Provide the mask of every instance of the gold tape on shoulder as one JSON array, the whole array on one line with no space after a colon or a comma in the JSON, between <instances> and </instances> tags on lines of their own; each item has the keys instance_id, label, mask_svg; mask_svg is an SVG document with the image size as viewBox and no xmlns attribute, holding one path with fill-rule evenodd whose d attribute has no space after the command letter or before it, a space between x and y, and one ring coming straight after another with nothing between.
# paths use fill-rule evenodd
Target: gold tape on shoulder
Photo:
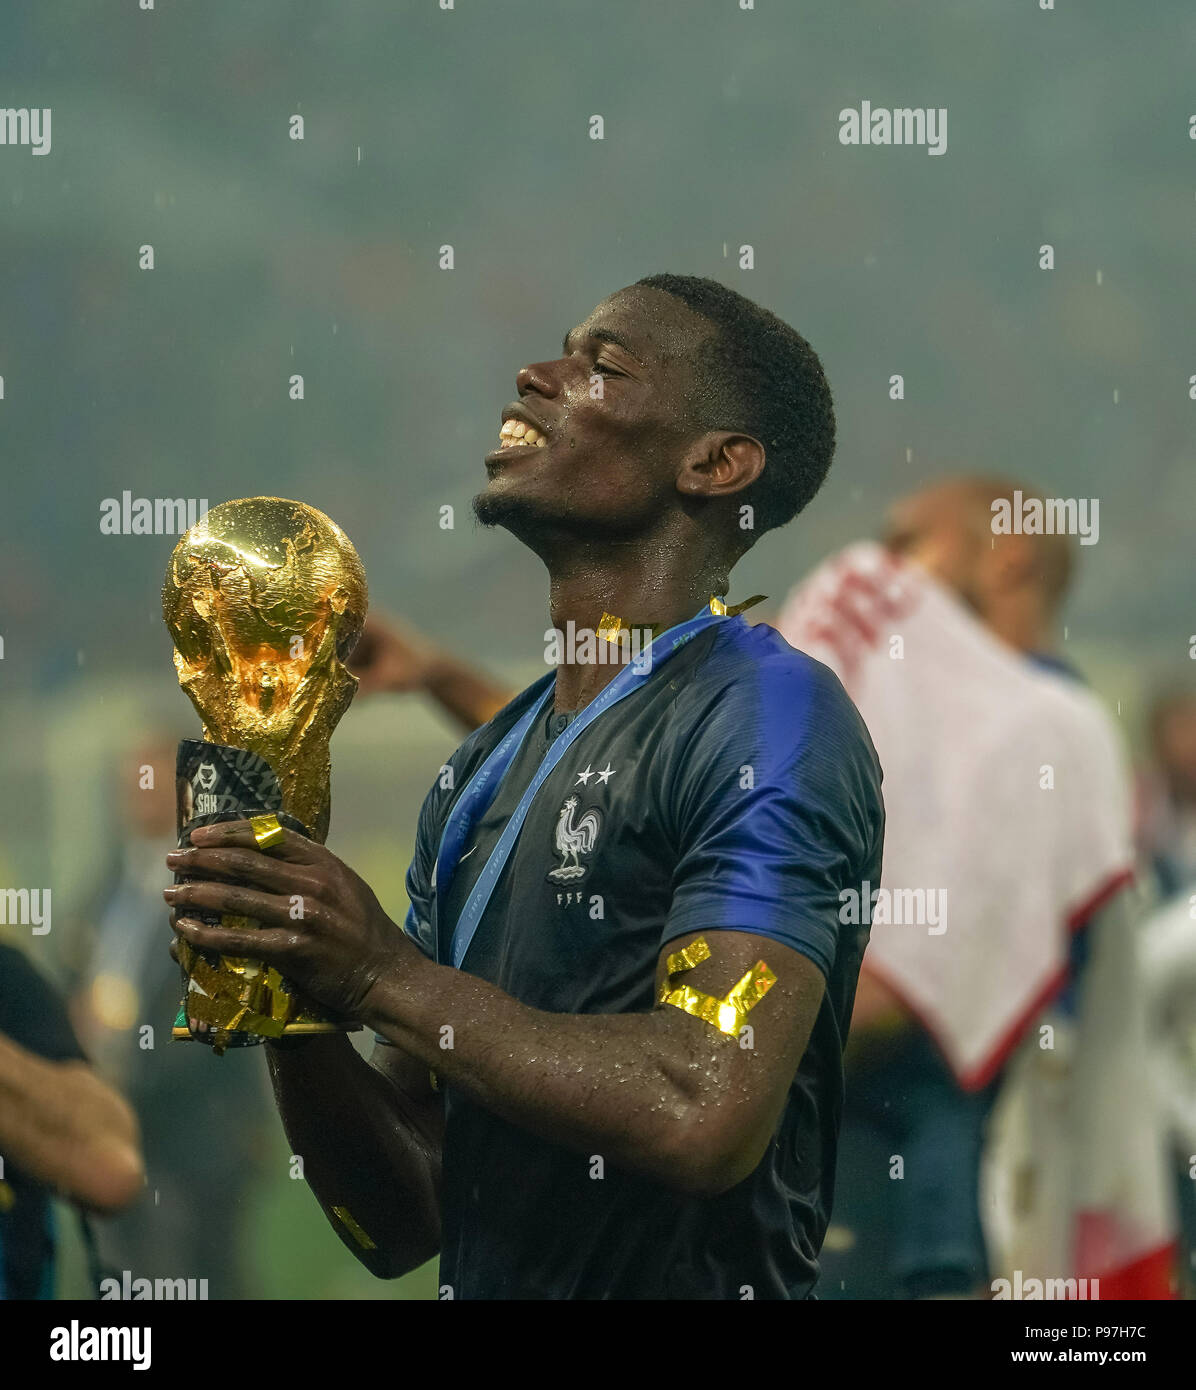
<instances>
[{"instance_id":1,"label":"gold tape on shoulder","mask_svg":"<svg viewBox=\"0 0 1196 1390\"><path fill-rule=\"evenodd\" d=\"M743 1024L744 1017L764 996L776 981L776 975L761 959L732 988L723 999L701 993L686 985L674 986L671 980L673 975L692 968L712 955L704 937L699 937L682 950L669 956L666 961L667 978L662 988L660 1002L676 1007L712 1025L727 1036L736 1036Z\"/></svg>"},{"instance_id":2,"label":"gold tape on shoulder","mask_svg":"<svg viewBox=\"0 0 1196 1390\"><path fill-rule=\"evenodd\" d=\"M665 967L669 976L694 967L711 956L710 948L704 937L699 937L681 950L668 956Z\"/></svg>"},{"instance_id":3,"label":"gold tape on shoulder","mask_svg":"<svg viewBox=\"0 0 1196 1390\"><path fill-rule=\"evenodd\" d=\"M376 1248L375 1243L355 1220L344 1206L333 1206L331 1209L333 1213L349 1232L361 1248L371 1250Z\"/></svg>"},{"instance_id":4,"label":"gold tape on shoulder","mask_svg":"<svg viewBox=\"0 0 1196 1390\"><path fill-rule=\"evenodd\" d=\"M726 1001L743 1013L750 1011L764 996L776 981L775 973L762 961L758 961L751 971L744 975L726 996Z\"/></svg>"}]
</instances>

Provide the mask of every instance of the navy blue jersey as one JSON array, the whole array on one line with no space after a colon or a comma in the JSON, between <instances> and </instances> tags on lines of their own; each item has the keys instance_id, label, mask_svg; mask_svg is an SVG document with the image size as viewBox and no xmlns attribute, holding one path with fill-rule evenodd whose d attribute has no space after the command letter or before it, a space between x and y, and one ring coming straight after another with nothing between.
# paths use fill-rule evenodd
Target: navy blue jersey
<instances>
[{"instance_id":1,"label":"navy blue jersey","mask_svg":"<svg viewBox=\"0 0 1196 1390\"><path fill-rule=\"evenodd\" d=\"M536 1009L573 1014L647 1012L654 1007L655 964L664 943L703 932L717 955L717 932L744 931L775 939L811 958L826 978L826 993L772 1145L753 1174L723 1195L698 1198L608 1164L600 1181L593 1178L589 1159L498 1118L452 1086L445 1087L441 1280L457 1298L803 1298L817 1278L817 1255L829 1217L843 1084L842 1056L867 929L840 925L841 892L880 879L883 820L879 765L863 722L832 671L791 648L773 628L733 618L706 628L582 732L541 787L460 967ZM434 865L452 803L489 753L538 698L542 685L526 691L461 745L422 807L409 883L408 932L428 955L447 963L454 925L480 871L566 716L549 712L531 726L493 801L466 841L447 894L436 890Z\"/></svg>"}]
</instances>

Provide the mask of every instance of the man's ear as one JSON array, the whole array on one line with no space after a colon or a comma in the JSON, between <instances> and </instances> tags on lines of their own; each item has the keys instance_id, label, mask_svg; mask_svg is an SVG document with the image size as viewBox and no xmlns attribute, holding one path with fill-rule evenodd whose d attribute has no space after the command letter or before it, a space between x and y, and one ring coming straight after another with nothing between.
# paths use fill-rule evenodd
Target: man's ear
<instances>
[{"instance_id":1,"label":"man's ear","mask_svg":"<svg viewBox=\"0 0 1196 1390\"><path fill-rule=\"evenodd\" d=\"M759 478L765 466L765 449L760 441L746 434L721 431L706 433L698 438L687 452L678 473L676 483L678 491L690 496L715 498L733 495L746 489Z\"/></svg>"}]
</instances>

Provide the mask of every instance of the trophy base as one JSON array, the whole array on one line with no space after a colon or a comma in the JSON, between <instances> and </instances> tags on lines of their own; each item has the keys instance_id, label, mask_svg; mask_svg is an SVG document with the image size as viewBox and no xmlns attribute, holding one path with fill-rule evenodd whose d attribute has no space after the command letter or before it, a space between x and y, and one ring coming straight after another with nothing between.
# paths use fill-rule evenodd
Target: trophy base
<instances>
[{"instance_id":1,"label":"trophy base","mask_svg":"<svg viewBox=\"0 0 1196 1390\"><path fill-rule=\"evenodd\" d=\"M318 1022L313 1021L287 1024L283 1027L281 1037L357 1032L361 1030L362 1025L350 1023ZM172 1029L172 1039L196 1041L186 1025L174 1025Z\"/></svg>"}]
</instances>

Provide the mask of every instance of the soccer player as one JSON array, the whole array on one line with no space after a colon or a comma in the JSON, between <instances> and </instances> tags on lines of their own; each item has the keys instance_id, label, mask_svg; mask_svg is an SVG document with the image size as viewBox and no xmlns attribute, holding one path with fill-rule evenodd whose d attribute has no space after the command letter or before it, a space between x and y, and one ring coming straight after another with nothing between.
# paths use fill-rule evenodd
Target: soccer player
<instances>
[{"instance_id":1,"label":"soccer player","mask_svg":"<svg viewBox=\"0 0 1196 1390\"><path fill-rule=\"evenodd\" d=\"M247 820L207 826L167 863L194 880L166 890L175 928L191 945L266 961L325 1008L370 1026L379 1039L368 1064L344 1035L267 1044L278 1107L307 1179L345 1244L378 1276L399 1276L439 1252L442 1298L808 1298L831 1205L844 1045L866 932L839 926L840 892L879 878L883 825L879 766L863 723L834 675L787 645L773 629L721 611L731 568L759 534L788 522L814 496L830 465L835 433L831 396L816 353L773 314L708 279L652 276L612 295L566 336L559 356L521 369L475 510L483 524L504 526L545 561L553 626L564 635L653 628L649 659L599 660L590 641L562 641L562 662L464 740L420 811L405 934L387 916L366 884L326 849L289 832L263 853ZM262 930L205 927L187 914L199 908L255 917Z\"/></svg>"}]
</instances>

